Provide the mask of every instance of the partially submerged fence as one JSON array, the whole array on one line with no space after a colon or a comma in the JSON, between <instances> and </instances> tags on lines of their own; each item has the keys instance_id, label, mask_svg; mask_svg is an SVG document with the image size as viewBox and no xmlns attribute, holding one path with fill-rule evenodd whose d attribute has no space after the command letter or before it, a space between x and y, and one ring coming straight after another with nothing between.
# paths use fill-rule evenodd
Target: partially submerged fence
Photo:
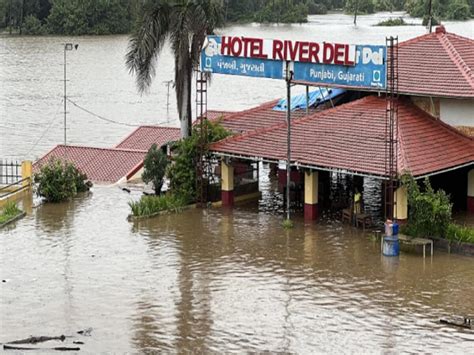
<instances>
[{"instance_id":1,"label":"partially submerged fence","mask_svg":"<svg viewBox=\"0 0 474 355\"><path fill-rule=\"evenodd\" d=\"M22 161L21 163L18 161L8 161L1 159L0 162L0 207L2 207L7 201L19 198L25 194L31 192L32 176L32 161Z\"/></svg>"}]
</instances>

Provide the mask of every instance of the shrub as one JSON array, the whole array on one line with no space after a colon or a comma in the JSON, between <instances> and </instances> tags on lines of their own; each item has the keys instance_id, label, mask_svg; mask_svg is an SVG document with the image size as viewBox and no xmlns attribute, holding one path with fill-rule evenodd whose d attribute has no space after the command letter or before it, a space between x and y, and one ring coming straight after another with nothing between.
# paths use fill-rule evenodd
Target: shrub
<instances>
[{"instance_id":1,"label":"shrub","mask_svg":"<svg viewBox=\"0 0 474 355\"><path fill-rule=\"evenodd\" d=\"M142 196L140 200L128 202L132 212L132 215L138 217L138 216L143 217L150 216L162 211L170 211L179 212L186 204L184 199L178 196L171 194L168 194L160 196Z\"/></svg>"},{"instance_id":2,"label":"shrub","mask_svg":"<svg viewBox=\"0 0 474 355\"><path fill-rule=\"evenodd\" d=\"M161 191L163 183L163 179L165 175L166 168L168 164L168 160L166 154L162 150L158 148L156 144L153 144L146 156L144 162L144 171L142 175L142 180L146 183L152 182L154 190L156 195L159 195Z\"/></svg>"},{"instance_id":3,"label":"shrub","mask_svg":"<svg viewBox=\"0 0 474 355\"><path fill-rule=\"evenodd\" d=\"M462 226L454 223L450 223L447 229L447 233L446 238L452 241L459 242L463 242L474 243L474 228L467 226Z\"/></svg>"},{"instance_id":4,"label":"shrub","mask_svg":"<svg viewBox=\"0 0 474 355\"><path fill-rule=\"evenodd\" d=\"M406 25L406 22L401 17L399 18L391 18L387 20L379 22L376 26L388 26L386 27L395 26L402 26Z\"/></svg>"},{"instance_id":5,"label":"shrub","mask_svg":"<svg viewBox=\"0 0 474 355\"><path fill-rule=\"evenodd\" d=\"M2 224L6 222L12 218L17 216L18 215L22 212L17 206L15 202L11 201L10 201L5 204L5 205L1 214L0 212L0 224Z\"/></svg>"},{"instance_id":6,"label":"shrub","mask_svg":"<svg viewBox=\"0 0 474 355\"><path fill-rule=\"evenodd\" d=\"M448 195L441 189L435 192L430 183L428 177L424 181L424 191L421 191L417 183L411 175L403 175L402 182L406 187L407 185L409 210L408 223L405 231L409 234L418 237L435 236L446 237L448 228L451 221L452 209L452 205Z\"/></svg>"},{"instance_id":7,"label":"shrub","mask_svg":"<svg viewBox=\"0 0 474 355\"><path fill-rule=\"evenodd\" d=\"M286 219L282 221L281 224L284 229L292 229L294 227L294 223L289 219Z\"/></svg>"},{"instance_id":8,"label":"shrub","mask_svg":"<svg viewBox=\"0 0 474 355\"><path fill-rule=\"evenodd\" d=\"M42 197L48 202L60 202L72 198L79 192L87 191L91 185L87 180L87 176L80 171L70 162L64 162L58 159L53 158L46 164L41 167L40 172L34 175L34 182L38 184L36 191L37 194Z\"/></svg>"}]
</instances>

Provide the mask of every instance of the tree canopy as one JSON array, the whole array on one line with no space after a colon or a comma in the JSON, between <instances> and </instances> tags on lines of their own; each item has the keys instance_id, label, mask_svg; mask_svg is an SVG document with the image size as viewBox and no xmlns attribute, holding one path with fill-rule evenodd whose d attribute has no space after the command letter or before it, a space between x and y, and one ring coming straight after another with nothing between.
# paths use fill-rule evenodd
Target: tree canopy
<instances>
[{"instance_id":1,"label":"tree canopy","mask_svg":"<svg viewBox=\"0 0 474 355\"><path fill-rule=\"evenodd\" d=\"M145 0L0 0L0 28L8 28L26 34L62 34L67 35L104 34L112 34L129 33L133 28L139 13L146 2ZM428 17L429 0L219 0L223 10L225 22L296 23L306 22L309 14L323 14L335 10L343 10L347 13L354 13L357 6L357 13L371 13L379 11L397 11L406 10L411 16L424 18ZM432 15L438 20L464 20L474 17L474 0L432 0ZM169 0L165 2L171 3L176 0Z\"/></svg>"}]
</instances>

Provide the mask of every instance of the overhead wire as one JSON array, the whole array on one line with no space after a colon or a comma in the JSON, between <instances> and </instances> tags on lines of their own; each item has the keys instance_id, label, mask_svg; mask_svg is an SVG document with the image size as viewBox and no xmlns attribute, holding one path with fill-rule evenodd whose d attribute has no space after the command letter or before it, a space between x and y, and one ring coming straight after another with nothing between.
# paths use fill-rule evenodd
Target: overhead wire
<instances>
[{"instance_id":1,"label":"overhead wire","mask_svg":"<svg viewBox=\"0 0 474 355\"><path fill-rule=\"evenodd\" d=\"M57 110L53 117L48 123L46 128L38 139L33 145L30 149L24 156L29 156L30 153L35 149L39 142L43 139L46 134L51 128L58 114L61 107L61 106L62 105L59 105ZM64 103L63 102L63 99L61 99L60 102L60 104Z\"/></svg>"},{"instance_id":2,"label":"overhead wire","mask_svg":"<svg viewBox=\"0 0 474 355\"><path fill-rule=\"evenodd\" d=\"M67 97L67 101L68 101L76 107L81 110L103 121L113 124L125 126L130 127L139 127L143 125L144 124L131 124L123 122L116 121L95 113L89 110L68 98ZM166 121L162 121L154 124L152 125L161 125L168 124L170 123Z\"/></svg>"}]
</instances>

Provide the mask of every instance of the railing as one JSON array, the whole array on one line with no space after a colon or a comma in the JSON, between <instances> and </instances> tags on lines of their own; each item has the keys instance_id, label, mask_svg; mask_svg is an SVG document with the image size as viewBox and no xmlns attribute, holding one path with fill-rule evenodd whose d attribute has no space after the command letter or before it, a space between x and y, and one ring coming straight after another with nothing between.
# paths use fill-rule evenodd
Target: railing
<instances>
[{"instance_id":1,"label":"railing","mask_svg":"<svg viewBox=\"0 0 474 355\"><path fill-rule=\"evenodd\" d=\"M0 158L0 185L6 184L10 184L18 182L18 180L22 179L22 175L21 162L17 161L5 161Z\"/></svg>"},{"instance_id":2,"label":"railing","mask_svg":"<svg viewBox=\"0 0 474 355\"><path fill-rule=\"evenodd\" d=\"M21 163L17 161L10 161L0 160L0 206L7 201L11 199L15 199L20 196L24 196L22 191L27 190L31 191L32 179L32 161L22 161Z\"/></svg>"},{"instance_id":3,"label":"railing","mask_svg":"<svg viewBox=\"0 0 474 355\"><path fill-rule=\"evenodd\" d=\"M19 192L26 189L30 188L31 182L31 177L27 177L22 179L4 186L0 186L0 199L5 198L9 196Z\"/></svg>"}]
</instances>

